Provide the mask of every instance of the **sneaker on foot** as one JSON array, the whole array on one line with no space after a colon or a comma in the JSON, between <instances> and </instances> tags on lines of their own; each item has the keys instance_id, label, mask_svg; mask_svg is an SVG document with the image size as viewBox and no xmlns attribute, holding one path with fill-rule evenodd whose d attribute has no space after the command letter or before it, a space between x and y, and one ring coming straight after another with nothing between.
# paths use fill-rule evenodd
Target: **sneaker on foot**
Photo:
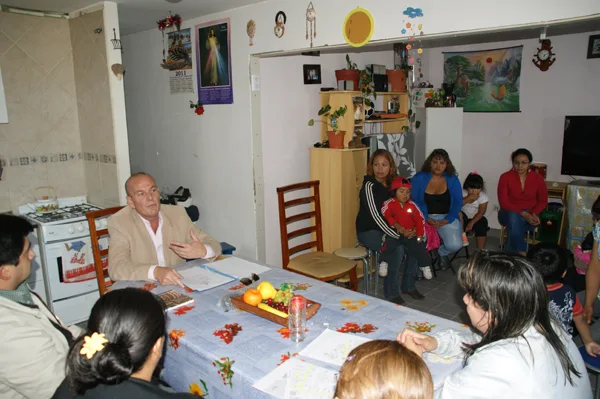
<instances>
[{"instance_id":1,"label":"sneaker on foot","mask_svg":"<svg viewBox=\"0 0 600 399\"><path fill-rule=\"evenodd\" d=\"M427 267L421 267L420 269L423 274L424 278L427 280L431 280L433 277L432 270L430 266L425 266Z\"/></svg>"},{"instance_id":2,"label":"sneaker on foot","mask_svg":"<svg viewBox=\"0 0 600 399\"><path fill-rule=\"evenodd\" d=\"M387 275L388 269L388 264L385 262L380 262L379 269L379 276L384 277L388 276Z\"/></svg>"}]
</instances>

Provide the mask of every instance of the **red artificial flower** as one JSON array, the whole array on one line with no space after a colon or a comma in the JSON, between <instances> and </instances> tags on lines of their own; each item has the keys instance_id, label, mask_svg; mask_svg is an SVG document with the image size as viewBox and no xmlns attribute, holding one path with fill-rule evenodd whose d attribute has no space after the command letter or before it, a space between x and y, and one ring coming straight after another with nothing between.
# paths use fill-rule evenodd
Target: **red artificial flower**
<instances>
[{"instance_id":1,"label":"red artificial flower","mask_svg":"<svg viewBox=\"0 0 600 399\"><path fill-rule=\"evenodd\" d=\"M489 56L486 60L486 62L489 63L487 64L492 63L492 58L490 57Z\"/></svg>"},{"instance_id":2,"label":"red artificial flower","mask_svg":"<svg viewBox=\"0 0 600 399\"><path fill-rule=\"evenodd\" d=\"M202 115L204 112L204 107L201 105L199 106L195 109L195 113L198 115Z\"/></svg>"}]
</instances>

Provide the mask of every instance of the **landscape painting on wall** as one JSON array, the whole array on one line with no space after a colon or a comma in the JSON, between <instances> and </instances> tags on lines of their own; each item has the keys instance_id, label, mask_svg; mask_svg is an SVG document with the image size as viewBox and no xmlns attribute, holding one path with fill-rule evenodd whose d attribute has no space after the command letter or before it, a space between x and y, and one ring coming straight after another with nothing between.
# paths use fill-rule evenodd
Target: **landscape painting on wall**
<instances>
[{"instance_id":1,"label":"landscape painting on wall","mask_svg":"<svg viewBox=\"0 0 600 399\"><path fill-rule=\"evenodd\" d=\"M457 95L456 107L463 107L465 112L520 112L520 80L523 46L490 50L461 52L444 52L444 83L454 84L453 94Z\"/></svg>"}]
</instances>

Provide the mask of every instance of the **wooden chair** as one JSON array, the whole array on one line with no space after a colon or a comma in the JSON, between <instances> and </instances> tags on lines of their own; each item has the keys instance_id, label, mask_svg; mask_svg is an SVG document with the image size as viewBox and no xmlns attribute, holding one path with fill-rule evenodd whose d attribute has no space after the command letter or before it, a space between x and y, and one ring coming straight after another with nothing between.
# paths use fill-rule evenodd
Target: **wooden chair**
<instances>
[{"instance_id":1,"label":"wooden chair","mask_svg":"<svg viewBox=\"0 0 600 399\"><path fill-rule=\"evenodd\" d=\"M336 280L344 276L349 275L350 288L356 292L358 286L356 268L355 263L347 259L331 254L323 252L322 222L320 204L319 181L311 181L277 188L279 212L282 252L282 263L284 269L323 281L329 281ZM305 204L312 204L312 211L305 212L290 216L286 216L286 209ZM298 190L312 190L312 195L286 201L283 195ZM299 221L311 219L311 226L288 232L288 225ZM291 247L289 240L305 235L311 235L311 241ZM291 259L291 256L309 250L314 251L299 255Z\"/></svg>"},{"instance_id":2,"label":"wooden chair","mask_svg":"<svg viewBox=\"0 0 600 399\"><path fill-rule=\"evenodd\" d=\"M105 218L121 210L124 207L114 207L86 213L86 217L88 221L95 268L100 296L104 295L112 283L108 275L108 269L103 266L103 259L105 259L105 263L108 264L108 247L100 250L99 241L100 239L109 235L105 219L100 221L98 225L102 229L97 229L96 219Z\"/></svg>"}]
</instances>

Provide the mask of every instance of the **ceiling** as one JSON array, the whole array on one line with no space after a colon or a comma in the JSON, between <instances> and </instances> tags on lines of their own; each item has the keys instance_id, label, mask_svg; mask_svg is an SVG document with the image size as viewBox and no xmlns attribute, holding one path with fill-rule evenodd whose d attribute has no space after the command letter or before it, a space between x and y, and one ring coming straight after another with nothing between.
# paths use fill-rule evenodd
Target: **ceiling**
<instances>
[{"instance_id":1,"label":"ceiling","mask_svg":"<svg viewBox=\"0 0 600 399\"><path fill-rule=\"evenodd\" d=\"M121 35L133 33L156 28L156 21L165 17L169 12L183 14L188 19L241 7L261 2L265 0L111 0L118 4ZM0 4L8 6L38 11L65 13L70 13L100 2L100 0L0 0Z\"/></svg>"}]
</instances>

